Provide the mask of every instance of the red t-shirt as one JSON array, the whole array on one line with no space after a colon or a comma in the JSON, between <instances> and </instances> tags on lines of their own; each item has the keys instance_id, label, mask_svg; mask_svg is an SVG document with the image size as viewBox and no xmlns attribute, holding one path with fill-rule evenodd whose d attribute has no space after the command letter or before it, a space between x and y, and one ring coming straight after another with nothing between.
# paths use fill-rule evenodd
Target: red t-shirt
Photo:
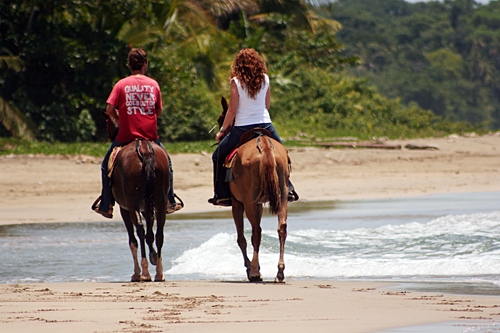
<instances>
[{"instance_id":1,"label":"red t-shirt","mask_svg":"<svg viewBox=\"0 0 500 333\"><path fill-rule=\"evenodd\" d=\"M149 140L154 140L158 139L157 130L157 113L162 110L162 105L161 92L158 83L153 79L143 75L131 75L117 82L106 102L118 108L119 124L119 131L116 140L120 142L127 142L132 141L137 138L143 138Z\"/></svg>"}]
</instances>

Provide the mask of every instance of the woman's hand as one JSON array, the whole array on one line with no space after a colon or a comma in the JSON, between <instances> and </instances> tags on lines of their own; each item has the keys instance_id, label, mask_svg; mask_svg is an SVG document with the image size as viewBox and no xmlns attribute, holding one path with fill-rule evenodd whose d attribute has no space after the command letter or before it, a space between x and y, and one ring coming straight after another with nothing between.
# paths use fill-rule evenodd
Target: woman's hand
<instances>
[{"instance_id":1,"label":"woman's hand","mask_svg":"<svg viewBox=\"0 0 500 333\"><path fill-rule=\"evenodd\" d=\"M225 137L225 132L223 132L219 131L219 133L218 131L215 137L216 141L219 142Z\"/></svg>"}]
</instances>

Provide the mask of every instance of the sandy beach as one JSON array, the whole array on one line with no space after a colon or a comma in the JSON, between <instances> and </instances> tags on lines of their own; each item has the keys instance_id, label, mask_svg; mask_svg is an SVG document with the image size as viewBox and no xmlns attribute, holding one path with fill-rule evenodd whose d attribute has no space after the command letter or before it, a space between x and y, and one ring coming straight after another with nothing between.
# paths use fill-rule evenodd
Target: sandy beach
<instances>
[{"instance_id":1,"label":"sandy beach","mask_svg":"<svg viewBox=\"0 0 500 333\"><path fill-rule=\"evenodd\" d=\"M487 192L500 190L500 134L479 137L462 137L419 139L403 141L386 141L385 145L400 145L404 147L409 144L421 147L435 147L439 150L425 149L361 149L289 148L292 161L292 179L302 201L317 201L406 197L455 192ZM100 158L84 156L14 156L0 156L0 225L17 223L102 221L107 220L90 210L90 206L100 193ZM228 210L228 208L211 206L206 200L213 195L211 151L200 154L172 154L175 192L185 201L185 208L175 214L180 214ZM121 221L118 210L112 220Z\"/></svg>"},{"instance_id":2,"label":"sandy beach","mask_svg":"<svg viewBox=\"0 0 500 333\"><path fill-rule=\"evenodd\" d=\"M238 281L168 281L164 283L88 283L0 284L0 330L7 332L205 332L254 331L269 332L279 330L291 332L307 331L322 332L377 332L388 328L439 322L480 320L485 323L500 321L500 297L472 296L393 291L387 283L306 280L291 280L285 285L245 283ZM500 134L493 135L386 141L385 145L412 145L418 149L289 148L292 161L292 180L304 202L340 200L409 197L443 193L470 192L500 192ZM100 192L100 159L84 156L0 156L0 225L27 223L102 222L107 220L90 210L90 206ZM229 209L208 205L207 200L212 194L212 176L211 152L200 154L172 154L175 191L184 200L185 208L176 214L220 211ZM113 220L121 221L116 210Z\"/></svg>"},{"instance_id":3,"label":"sandy beach","mask_svg":"<svg viewBox=\"0 0 500 333\"><path fill-rule=\"evenodd\" d=\"M482 319L486 324L500 317L499 299L492 297L479 297L387 291L383 285L371 283L308 281L294 281L284 285L231 282L213 282L195 281L190 282L140 283L113 284L107 283L70 283L19 285L0 285L0 327L3 332L170 332L291 332L376 332L386 328L444 321L468 321Z\"/></svg>"}]
</instances>

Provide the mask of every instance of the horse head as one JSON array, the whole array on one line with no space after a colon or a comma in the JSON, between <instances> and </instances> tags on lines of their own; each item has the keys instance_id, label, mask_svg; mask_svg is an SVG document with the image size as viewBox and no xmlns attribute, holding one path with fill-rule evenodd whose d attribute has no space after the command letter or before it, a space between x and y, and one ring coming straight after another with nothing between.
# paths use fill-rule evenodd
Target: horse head
<instances>
[{"instance_id":1,"label":"horse head","mask_svg":"<svg viewBox=\"0 0 500 333\"><path fill-rule=\"evenodd\" d=\"M217 122L219 126L219 128L222 128L228 109L228 104L225 98L223 97L221 97L221 99L222 111L217 120ZM234 125L234 120L233 122L229 127L224 130L225 133L224 136L228 134L231 130Z\"/></svg>"},{"instance_id":2,"label":"horse head","mask_svg":"<svg viewBox=\"0 0 500 333\"><path fill-rule=\"evenodd\" d=\"M228 108L228 104L225 98L223 96L221 99L221 103L223 111L222 112L219 116L217 120L217 122L219 126L219 128L221 128L223 124L225 117L227 113Z\"/></svg>"},{"instance_id":3,"label":"horse head","mask_svg":"<svg viewBox=\"0 0 500 333\"><path fill-rule=\"evenodd\" d=\"M108 138L114 141L118 133L119 127L118 119L113 117L110 117L106 112L101 110L101 114L106 118L106 128L108 136Z\"/></svg>"}]
</instances>

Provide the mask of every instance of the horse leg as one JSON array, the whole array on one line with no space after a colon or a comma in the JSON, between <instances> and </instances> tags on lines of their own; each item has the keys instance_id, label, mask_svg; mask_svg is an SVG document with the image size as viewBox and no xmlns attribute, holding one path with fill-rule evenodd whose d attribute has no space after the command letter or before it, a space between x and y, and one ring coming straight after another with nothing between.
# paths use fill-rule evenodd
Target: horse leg
<instances>
[{"instance_id":1,"label":"horse leg","mask_svg":"<svg viewBox=\"0 0 500 333\"><path fill-rule=\"evenodd\" d=\"M250 266L251 267L249 277L249 281L262 281L262 277L260 273L259 255L259 251L261 240L261 234L262 230L260 226L262 214L262 204L253 204L245 205L245 212L247 217L251 224L252 228L252 235L253 255Z\"/></svg>"},{"instance_id":2,"label":"horse leg","mask_svg":"<svg viewBox=\"0 0 500 333\"><path fill-rule=\"evenodd\" d=\"M278 266L278 272L274 282L281 283L285 283L284 268L285 270L284 255L285 242L287 235L287 202L282 203L282 207L278 215L278 233L280 244L280 252Z\"/></svg>"},{"instance_id":3,"label":"horse leg","mask_svg":"<svg viewBox=\"0 0 500 333\"><path fill-rule=\"evenodd\" d=\"M244 211L243 204L233 198L232 203L232 213L236 228L237 234L237 243L242 253L244 261L244 265L246 268L247 277L250 281L250 274L251 264L249 259L247 255L247 243L244 234Z\"/></svg>"},{"instance_id":4,"label":"horse leg","mask_svg":"<svg viewBox=\"0 0 500 333\"><path fill-rule=\"evenodd\" d=\"M134 265L134 273L131 278L131 282L140 282L140 276L141 270L139 265L138 260L137 254L138 244L137 240L134 235L134 229L133 224L130 218L130 213L126 210L120 207L120 212L126 228L129 238L129 246L132 254Z\"/></svg>"},{"instance_id":5,"label":"horse leg","mask_svg":"<svg viewBox=\"0 0 500 333\"><path fill-rule=\"evenodd\" d=\"M157 217L156 243L156 246L158 251L156 269L155 281L160 282L165 281L163 272L162 259L161 252L164 241L164 230L166 211L166 207L160 208L158 207L156 215Z\"/></svg>"},{"instance_id":6,"label":"horse leg","mask_svg":"<svg viewBox=\"0 0 500 333\"><path fill-rule=\"evenodd\" d=\"M153 266L157 264L157 253L153 245L153 244L155 240L155 236L153 230L154 221L154 217L148 218L150 217L146 217L143 213L144 218L146 222L146 232L145 239L149 249L149 256L150 262Z\"/></svg>"},{"instance_id":7,"label":"horse leg","mask_svg":"<svg viewBox=\"0 0 500 333\"><path fill-rule=\"evenodd\" d=\"M148 262L146 258L145 241L145 231L138 211L130 212L130 217L132 221L136 228L136 232L139 239L141 254L141 263L142 273L140 279L142 281L151 281L151 277L149 273L148 266Z\"/></svg>"}]
</instances>

